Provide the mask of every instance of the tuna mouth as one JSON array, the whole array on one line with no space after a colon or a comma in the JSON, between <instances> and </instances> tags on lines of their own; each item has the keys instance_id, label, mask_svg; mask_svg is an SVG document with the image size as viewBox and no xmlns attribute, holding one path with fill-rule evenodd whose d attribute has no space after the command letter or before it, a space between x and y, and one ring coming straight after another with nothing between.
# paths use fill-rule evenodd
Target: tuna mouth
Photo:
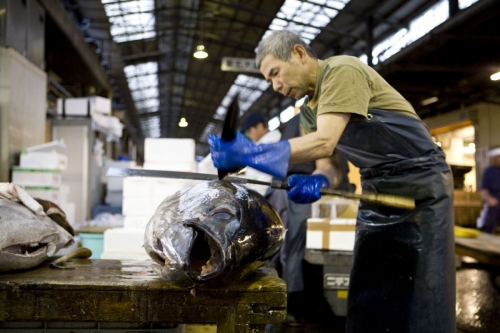
<instances>
[{"instance_id":1,"label":"tuna mouth","mask_svg":"<svg viewBox=\"0 0 500 333\"><path fill-rule=\"evenodd\" d=\"M33 243L19 244L11 245L0 250L4 252L16 255L25 256L33 256L46 251L47 247L47 243L40 243L37 242Z\"/></svg>"},{"instance_id":2,"label":"tuna mouth","mask_svg":"<svg viewBox=\"0 0 500 333\"><path fill-rule=\"evenodd\" d=\"M189 225L193 230L194 240L189 255L190 268L189 269L191 277L197 280L205 280L221 273L224 267L223 262L223 252L221 247L209 233L196 225Z\"/></svg>"}]
</instances>

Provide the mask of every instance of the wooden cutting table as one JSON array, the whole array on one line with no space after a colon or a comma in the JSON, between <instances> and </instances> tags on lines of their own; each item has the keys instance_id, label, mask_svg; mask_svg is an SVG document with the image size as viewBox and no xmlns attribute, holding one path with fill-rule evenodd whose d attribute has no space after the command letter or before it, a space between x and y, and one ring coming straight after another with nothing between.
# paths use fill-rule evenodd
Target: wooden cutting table
<instances>
[{"instance_id":1,"label":"wooden cutting table","mask_svg":"<svg viewBox=\"0 0 500 333\"><path fill-rule=\"evenodd\" d=\"M271 268L261 268L243 281L217 288L205 286L199 287L196 292L196 296L192 296L188 290L174 286L159 278L152 270L150 261L85 260L81 259L68 262L67 266L77 267L73 270L66 270L50 268L47 262L32 270L0 274L0 322L115 322L138 323L217 323L217 332L265 332L265 324L283 322L286 317L286 285Z\"/></svg>"},{"instance_id":2,"label":"wooden cutting table","mask_svg":"<svg viewBox=\"0 0 500 333\"><path fill-rule=\"evenodd\" d=\"M455 237L455 253L459 255L472 257L482 263L494 265L500 265L500 237L498 236L482 232L480 232L478 237L474 238Z\"/></svg>"}]
</instances>

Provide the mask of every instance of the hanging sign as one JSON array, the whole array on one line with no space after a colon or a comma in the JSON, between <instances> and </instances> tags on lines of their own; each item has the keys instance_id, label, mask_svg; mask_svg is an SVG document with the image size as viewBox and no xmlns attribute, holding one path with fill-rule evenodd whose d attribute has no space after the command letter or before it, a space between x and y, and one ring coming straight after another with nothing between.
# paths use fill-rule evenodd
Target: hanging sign
<instances>
[{"instance_id":1,"label":"hanging sign","mask_svg":"<svg viewBox=\"0 0 500 333\"><path fill-rule=\"evenodd\" d=\"M256 66L254 58L246 58L226 57L222 57L221 68L222 71L245 72L260 73Z\"/></svg>"}]
</instances>

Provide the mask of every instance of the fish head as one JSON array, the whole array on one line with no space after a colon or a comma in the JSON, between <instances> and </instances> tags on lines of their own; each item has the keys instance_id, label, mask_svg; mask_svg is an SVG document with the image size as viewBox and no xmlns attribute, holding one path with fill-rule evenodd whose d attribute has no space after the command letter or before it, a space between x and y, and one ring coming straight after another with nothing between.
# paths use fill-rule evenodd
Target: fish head
<instances>
[{"instance_id":1,"label":"fish head","mask_svg":"<svg viewBox=\"0 0 500 333\"><path fill-rule=\"evenodd\" d=\"M214 181L202 183L190 188L182 190L166 198L160 205L146 227L145 240L145 248L150 256L157 264L153 268L157 274L173 284L184 287L192 287L225 274L229 270L247 262L266 259L273 255L281 246L285 230L277 213L267 201L258 193L243 186L224 181Z\"/></svg>"},{"instance_id":2,"label":"fish head","mask_svg":"<svg viewBox=\"0 0 500 333\"><path fill-rule=\"evenodd\" d=\"M27 269L36 266L53 255L60 249L73 242L73 236L48 217L37 215L22 204L9 200L0 198L0 271L5 271Z\"/></svg>"}]
</instances>

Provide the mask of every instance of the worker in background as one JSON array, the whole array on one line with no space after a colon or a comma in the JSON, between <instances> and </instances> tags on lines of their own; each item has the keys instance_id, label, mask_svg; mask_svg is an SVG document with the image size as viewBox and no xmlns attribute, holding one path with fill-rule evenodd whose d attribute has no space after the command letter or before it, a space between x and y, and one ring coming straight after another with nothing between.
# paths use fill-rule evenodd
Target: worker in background
<instances>
[{"instance_id":1,"label":"worker in background","mask_svg":"<svg viewBox=\"0 0 500 333\"><path fill-rule=\"evenodd\" d=\"M287 231L283 245L278 253L272 261L277 268L281 267L281 276L287 284L287 318L285 324L292 326L307 326L318 323L319 319L316 312L317 306L306 291L303 263L305 251L307 228L307 219L312 216L311 203L297 203L288 198L285 191L270 188L266 195L269 201L278 212ZM281 140L286 140L300 136L300 113L297 113L300 107L296 106L295 111L296 115L283 125ZM340 174L342 179L338 181L339 185L335 189L355 191L354 185L349 184L347 176L348 170L347 161L334 153L332 162L344 171ZM296 164L289 164L287 172L287 177L295 174L308 175L313 174L316 168L315 162L305 162Z\"/></svg>"},{"instance_id":2,"label":"worker in background","mask_svg":"<svg viewBox=\"0 0 500 333\"><path fill-rule=\"evenodd\" d=\"M336 150L360 169L362 191L414 197L416 204L415 210L405 210L382 206L361 201L357 215L356 236L348 296L347 332L420 332L455 332L455 263L453 225L453 178L441 148L434 143L428 129L407 101L375 71L357 58L348 56L335 56L322 61L318 59L307 44L294 33L285 30L274 32L259 44L256 57L257 66L276 92L297 99L307 96L301 110L301 125L306 135L276 143L256 145L239 135L231 142L222 141L220 136L208 136L215 167L229 170L249 166L284 179L289 164L317 160L317 172L312 175L293 175L288 178L287 197L296 202L312 202L320 198L320 189L335 184L336 171L327 158Z\"/></svg>"},{"instance_id":3,"label":"worker in background","mask_svg":"<svg viewBox=\"0 0 500 333\"><path fill-rule=\"evenodd\" d=\"M480 191L481 198L486 202L486 213L484 217L484 221L483 231L489 233L495 233L496 226L500 225L500 151L500 147L490 150L489 155L493 164L485 169L483 175L481 182Z\"/></svg>"},{"instance_id":4,"label":"worker in background","mask_svg":"<svg viewBox=\"0 0 500 333\"><path fill-rule=\"evenodd\" d=\"M251 113L244 119L240 127L240 132L246 137L253 142L258 142L268 131L268 127L267 122L263 115L256 113Z\"/></svg>"}]
</instances>

